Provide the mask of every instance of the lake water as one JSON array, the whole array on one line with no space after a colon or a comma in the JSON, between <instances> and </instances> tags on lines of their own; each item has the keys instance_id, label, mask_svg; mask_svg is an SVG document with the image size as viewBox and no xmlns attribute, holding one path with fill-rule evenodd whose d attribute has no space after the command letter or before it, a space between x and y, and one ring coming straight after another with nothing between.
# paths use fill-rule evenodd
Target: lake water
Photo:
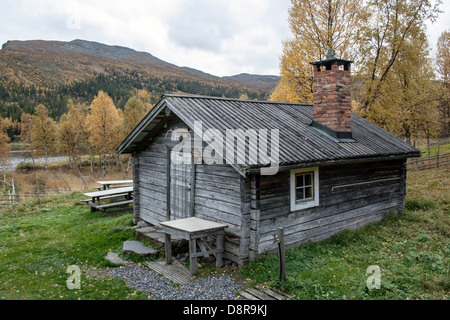
<instances>
[{"instance_id":1,"label":"lake water","mask_svg":"<svg viewBox=\"0 0 450 320\"><path fill-rule=\"evenodd\" d=\"M31 163L33 161L31 156L33 152L22 150L18 150L14 151L11 151L10 154L11 155L9 163L3 166L0 163L0 170L11 171L13 171L18 164L22 162L29 162ZM49 163L62 160L66 160L69 158L66 156L52 156L48 157L48 163ZM34 158L36 163L39 162L45 163L45 157L41 156L35 156Z\"/></svg>"}]
</instances>

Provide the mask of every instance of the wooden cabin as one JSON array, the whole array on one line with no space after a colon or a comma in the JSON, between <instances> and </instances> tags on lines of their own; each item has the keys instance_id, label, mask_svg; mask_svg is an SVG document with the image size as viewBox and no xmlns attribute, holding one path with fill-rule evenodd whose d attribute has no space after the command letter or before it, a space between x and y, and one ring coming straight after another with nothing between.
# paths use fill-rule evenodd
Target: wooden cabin
<instances>
[{"instance_id":1,"label":"wooden cabin","mask_svg":"<svg viewBox=\"0 0 450 320\"><path fill-rule=\"evenodd\" d=\"M274 238L278 227L284 227L286 247L292 247L310 241L319 241L346 229L354 229L382 219L388 213L402 213L405 205L406 158L419 156L418 150L351 112L350 62L330 56L325 61L314 62L314 104L306 104L254 101L185 95L165 95L118 147L117 153L131 153L133 158L134 204L134 221L143 220L156 226L161 222L193 216L227 224L224 257L240 264L256 259L262 253L276 249Z\"/></svg>"}]
</instances>

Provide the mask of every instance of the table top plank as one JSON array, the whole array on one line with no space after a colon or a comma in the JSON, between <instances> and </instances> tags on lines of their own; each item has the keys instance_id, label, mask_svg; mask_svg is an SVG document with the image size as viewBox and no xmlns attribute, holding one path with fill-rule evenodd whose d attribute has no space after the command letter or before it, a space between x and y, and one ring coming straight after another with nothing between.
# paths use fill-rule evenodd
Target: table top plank
<instances>
[{"instance_id":1,"label":"table top plank","mask_svg":"<svg viewBox=\"0 0 450 320\"><path fill-rule=\"evenodd\" d=\"M95 197L99 197L112 195L124 193L128 193L133 191L133 187L131 186L129 187L118 188L114 189L104 190L94 192L84 193L85 196L93 198Z\"/></svg>"},{"instance_id":2,"label":"table top plank","mask_svg":"<svg viewBox=\"0 0 450 320\"><path fill-rule=\"evenodd\" d=\"M133 183L133 180L111 180L109 181L95 181L98 183L103 185L107 185L122 184L126 184Z\"/></svg>"},{"instance_id":3,"label":"table top plank","mask_svg":"<svg viewBox=\"0 0 450 320\"><path fill-rule=\"evenodd\" d=\"M191 233L202 232L219 229L223 229L228 226L225 224L215 222L194 217L189 218L160 222L161 226L182 231Z\"/></svg>"}]
</instances>

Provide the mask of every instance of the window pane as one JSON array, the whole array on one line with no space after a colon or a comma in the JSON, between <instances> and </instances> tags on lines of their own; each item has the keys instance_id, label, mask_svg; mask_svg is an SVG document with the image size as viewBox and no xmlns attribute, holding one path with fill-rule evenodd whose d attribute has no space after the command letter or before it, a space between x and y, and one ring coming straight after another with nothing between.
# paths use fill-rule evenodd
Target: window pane
<instances>
[{"instance_id":1,"label":"window pane","mask_svg":"<svg viewBox=\"0 0 450 320\"><path fill-rule=\"evenodd\" d=\"M303 200L304 198L304 190L303 188L299 188L297 189L296 190L296 200Z\"/></svg>"},{"instance_id":2,"label":"window pane","mask_svg":"<svg viewBox=\"0 0 450 320\"><path fill-rule=\"evenodd\" d=\"M309 186L312 185L312 175L313 174L309 173L305 175L305 186Z\"/></svg>"},{"instance_id":3,"label":"window pane","mask_svg":"<svg viewBox=\"0 0 450 320\"><path fill-rule=\"evenodd\" d=\"M304 186L304 175L302 174L297 174L296 177L296 187L300 187Z\"/></svg>"},{"instance_id":4,"label":"window pane","mask_svg":"<svg viewBox=\"0 0 450 320\"><path fill-rule=\"evenodd\" d=\"M305 187L305 199L310 198L312 198L313 194L312 187Z\"/></svg>"}]
</instances>

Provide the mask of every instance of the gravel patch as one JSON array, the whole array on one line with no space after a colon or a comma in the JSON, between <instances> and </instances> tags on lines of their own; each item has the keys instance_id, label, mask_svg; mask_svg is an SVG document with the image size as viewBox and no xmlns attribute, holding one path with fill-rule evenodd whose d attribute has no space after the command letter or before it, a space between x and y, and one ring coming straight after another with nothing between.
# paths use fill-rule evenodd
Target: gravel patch
<instances>
[{"instance_id":1,"label":"gravel patch","mask_svg":"<svg viewBox=\"0 0 450 320\"><path fill-rule=\"evenodd\" d=\"M197 279L191 283L175 287L171 281L159 275L154 271L138 265L132 264L124 267L117 268L111 271L111 276L123 279L127 285L145 293L151 296L152 299L159 300L235 300L239 299L237 294L243 287L235 281L228 275L215 275Z\"/></svg>"}]
</instances>

